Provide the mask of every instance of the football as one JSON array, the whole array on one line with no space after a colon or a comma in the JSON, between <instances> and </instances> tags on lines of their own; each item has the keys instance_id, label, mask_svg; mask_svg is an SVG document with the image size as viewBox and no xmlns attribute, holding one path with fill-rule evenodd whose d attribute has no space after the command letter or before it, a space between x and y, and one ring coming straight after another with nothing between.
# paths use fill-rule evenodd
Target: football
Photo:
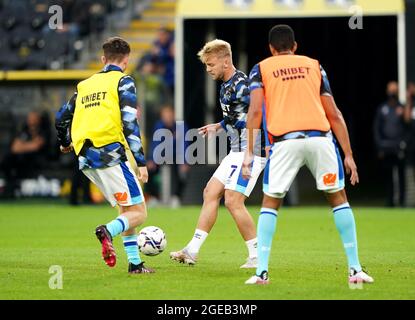
<instances>
[{"instance_id":1,"label":"football","mask_svg":"<svg viewBox=\"0 0 415 320\"><path fill-rule=\"evenodd\" d=\"M154 226L149 226L144 228L139 232L137 241L140 252L148 256L154 256L160 254L166 248L167 242L166 236L163 230L158 227Z\"/></svg>"}]
</instances>

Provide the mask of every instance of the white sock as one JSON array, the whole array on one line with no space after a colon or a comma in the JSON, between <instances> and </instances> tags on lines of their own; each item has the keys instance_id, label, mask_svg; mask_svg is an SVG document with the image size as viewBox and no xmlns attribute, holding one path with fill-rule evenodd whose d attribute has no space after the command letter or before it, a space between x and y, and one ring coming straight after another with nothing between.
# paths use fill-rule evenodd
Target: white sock
<instances>
[{"instance_id":1,"label":"white sock","mask_svg":"<svg viewBox=\"0 0 415 320\"><path fill-rule=\"evenodd\" d=\"M200 248L206 239L208 235L208 233L202 230L198 229L196 229L193 237L186 247L186 248L191 255L197 255L200 249Z\"/></svg>"},{"instance_id":2,"label":"white sock","mask_svg":"<svg viewBox=\"0 0 415 320\"><path fill-rule=\"evenodd\" d=\"M249 257L250 258L256 258L257 256L257 238L253 238L253 239L246 241L246 245L248 249Z\"/></svg>"}]
</instances>

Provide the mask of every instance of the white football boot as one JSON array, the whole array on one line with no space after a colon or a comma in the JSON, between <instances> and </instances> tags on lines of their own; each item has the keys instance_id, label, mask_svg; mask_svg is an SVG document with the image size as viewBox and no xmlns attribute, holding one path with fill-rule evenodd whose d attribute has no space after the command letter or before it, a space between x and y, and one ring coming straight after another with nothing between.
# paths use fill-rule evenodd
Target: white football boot
<instances>
[{"instance_id":1,"label":"white football boot","mask_svg":"<svg viewBox=\"0 0 415 320\"><path fill-rule=\"evenodd\" d=\"M260 276L255 275L251 277L246 281L245 280L245 284L257 284L264 285L269 284L268 272L267 271L263 271Z\"/></svg>"},{"instance_id":2,"label":"white football boot","mask_svg":"<svg viewBox=\"0 0 415 320\"><path fill-rule=\"evenodd\" d=\"M192 256L185 248L176 252L170 252L170 257L171 259L179 262L182 263L190 265L195 265L197 260L197 258L196 256Z\"/></svg>"},{"instance_id":3,"label":"white football boot","mask_svg":"<svg viewBox=\"0 0 415 320\"><path fill-rule=\"evenodd\" d=\"M243 269L253 268L257 268L257 257L251 257L253 258L248 257L246 260L246 262L242 265L239 267Z\"/></svg>"},{"instance_id":4,"label":"white football boot","mask_svg":"<svg viewBox=\"0 0 415 320\"><path fill-rule=\"evenodd\" d=\"M351 268L350 270L349 277L349 283L374 283L374 279L370 276L364 271L362 270L359 272L358 273L355 269Z\"/></svg>"}]
</instances>

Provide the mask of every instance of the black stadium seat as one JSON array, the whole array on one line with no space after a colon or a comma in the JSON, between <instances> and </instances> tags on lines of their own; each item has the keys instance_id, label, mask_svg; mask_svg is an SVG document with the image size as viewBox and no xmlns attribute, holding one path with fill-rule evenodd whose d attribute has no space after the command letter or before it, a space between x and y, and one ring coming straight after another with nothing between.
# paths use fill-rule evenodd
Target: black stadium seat
<instances>
[{"instance_id":1,"label":"black stadium seat","mask_svg":"<svg viewBox=\"0 0 415 320\"><path fill-rule=\"evenodd\" d=\"M47 13L43 12L33 12L29 18L30 22L29 22L32 29L41 31L44 26L48 23L48 17Z\"/></svg>"},{"instance_id":2,"label":"black stadium seat","mask_svg":"<svg viewBox=\"0 0 415 320\"><path fill-rule=\"evenodd\" d=\"M51 61L57 61L67 54L69 50L68 45L69 36L65 33L61 33L51 32L45 36L45 51L47 55Z\"/></svg>"},{"instance_id":3,"label":"black stadium seat","mask_svg":"<svg viewBox=\"0 0 415 320\"><path fill-rule=\"evenodd\" d=\"M11 13L7 10L3 10L0 15L1 27L4 30L8 31L13 29L19 23L18 19L19 18L14 15L16 14Z\"/></svg>"},{"instance_id":4,"label":"black stadium seat","mask_svg":"<svg viewBox=\"0 0 415 320\"><path fill-rule=\"evenodd\" d=\"M24 61L17 56L16 52L11 49L10 46L10 42L8 33L4 31L0 30L0 70L18 70L23 68L24 66Z\"/></svg>"},{"instance_id":5,"label":"black stadium seat","mask_svg":"<svg viewBox=\"0 0 415 320\"><path fill-rule=\"evenodd\" d=\"M4 71L9 70L21 70L24 68L25 62L17 56L15 52L10 50L4 50L0 52L0 70Z\"/></svg>"},{"instance_id":6,"label":"black stadium seat","mask_svg":"<svg viewBox=\"0 0 415 320\"><path fill-rule=\"evenodd\" d=\"M6 30L12 30L16 27L25 23L25 18L29 15L32 10L26 1L22 0L14 0L12 1L7 1L4 9L2 10L0 18L2 28Z\"/></svg>"},{"instance_id":7,"label":"black stadium seat","mask_svg":"<svg viewBox=\"0 0 415 320\"><path fill-rule=\"evenodd\" d=\"M25 69L32 70L43 70L48 68L48 58L46 54L45 50L39 50L35 51L31 51L29 55L26 57L25 62Z\"/></svg>"},{"instance_id":8,"label":"black stadium seat","mask_svg":"<svg viewBox=\"0 0 415 320\"><path fill-rule=\"evenodd\" d=\"M31 28L27 25L21 25L17 27L10 33L10 44L11 48L16 49L18 49L23 46L29 47L32 46L30 45L35 46L35 35Z\"/></svg>"},{"instance_id":9,"label":"black stadium seat","mask_svg":"<svg viewBox=\"0 0 415 320\"><path fill-rule=\"evenodd\" d=\"M9 47L8 38L8 34L4 31L0 29L0 51L1 51Z\"/></svg>"},{"instance_id":10,"label":"black stadium seat","mask_svg":"<svg viewBox=\"0 0 415 320\"><path fill-rule=\"evenodd\" d=\"M66 2L66 0L0 0L0 70L43 69L62 69L79 59L75 45L82 41L92 33L99 34L105 29L107 22L107 15L113 5L125 5L125 1L103 0L79 0ZM68 7L64 19L65 23L73 24L68 31L58 30L61 32L48 28L49 17L48 8L54 4Z\"/></svg>"}]
</instances>

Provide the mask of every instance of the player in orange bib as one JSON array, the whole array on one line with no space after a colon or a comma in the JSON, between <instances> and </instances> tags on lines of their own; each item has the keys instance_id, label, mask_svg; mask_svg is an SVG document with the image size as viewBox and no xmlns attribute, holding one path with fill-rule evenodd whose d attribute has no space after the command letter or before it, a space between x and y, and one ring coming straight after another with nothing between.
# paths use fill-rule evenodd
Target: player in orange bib
<instances>
[{"instance_id":1,"label":"player in orange bib","mask_svg":"<svg viewBox=\"0 0 415 320\"><path fill-rule=\"evenodd\" d=\"M336 226L340 234L347 257L349 270L349 283L370 283L374 281L361 267L359 260L354 216L344 189L344 170L334 136L336 137L345 155L344 164L352 186L359 182L357 169L353 156L347 128L342 115L335 103L326 74L318 61L305 56L295 55L297 47L292 29L286 25L277 25L269 31L269 45L272 56L255 65L250 74L250 105L247 122L248 136L248 144L243 165L243 178L249 177L255 131L261 127L262 113L262 106L265 101L265 117L268 136L273 145L264 171L263 191L264 195L257 228L258 246L258 265L255 275L247 280L245 284L269 284L268 271L269 256L273 237L275 233L278 213L282 200L289 189L298 171L303 165L307 166L315 178L318 190L323 190L332 209Z\"/></svg>"}]
</instances>

